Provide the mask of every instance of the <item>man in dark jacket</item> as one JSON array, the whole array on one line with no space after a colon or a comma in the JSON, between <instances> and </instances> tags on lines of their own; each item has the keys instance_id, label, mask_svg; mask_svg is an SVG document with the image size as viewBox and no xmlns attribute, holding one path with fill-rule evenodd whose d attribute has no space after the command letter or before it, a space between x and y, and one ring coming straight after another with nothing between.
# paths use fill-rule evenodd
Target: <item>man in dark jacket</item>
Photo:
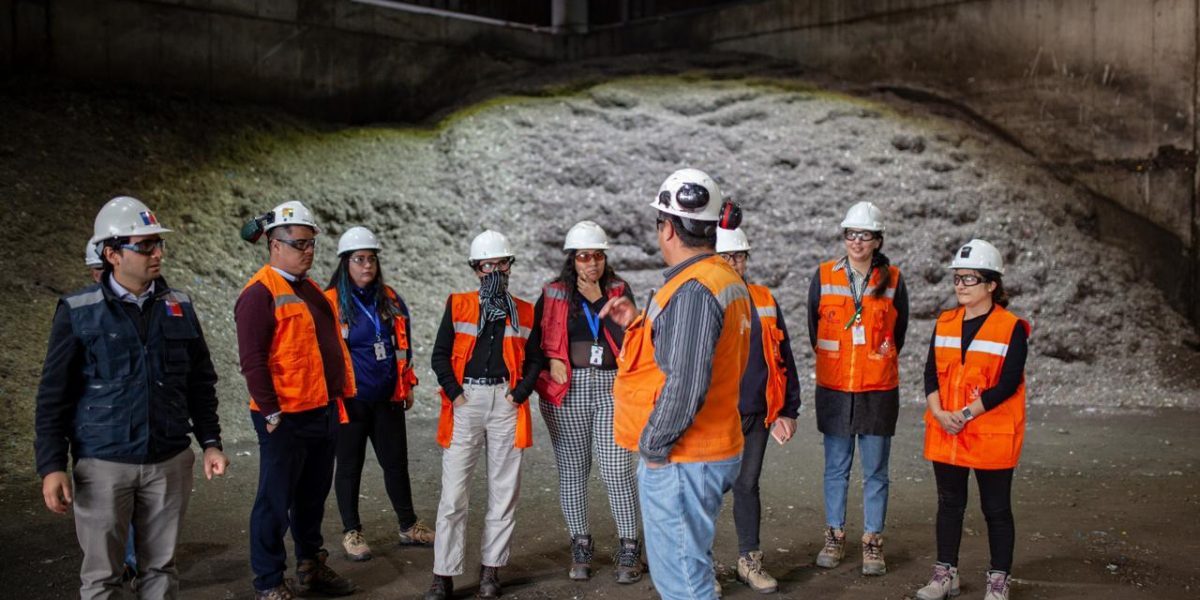
<instances>
[{"instance_id":1,"label":"man in dark jacket","mask_svg":"<svg viewBox=\"0 0 1200 600\"><path fill-rule=\"evenodd\" d=\"M181 291L170 289L160 274L165 230L146 206L135 198L117 197L105 205L96 217L92 242L99 247L105 270L98 283L62 297L56 309L38 393L35 422L37 471L43 479L43 494L47 509L64 515L73 504L77 534L83 554L80 595L83 599L108 598L121 586L124 541L133 520L139 533L138 561L141 569L138 590L140 598L177 598L179 589L175 551L192 484L194 459L187 433L191 432L204 449L203 465L207 478L223 474L229 462L222 452L215 389L217 378L191 299ZM71 480L67 474L68 454L74 461Z\"/></svg>"}]
</instances>

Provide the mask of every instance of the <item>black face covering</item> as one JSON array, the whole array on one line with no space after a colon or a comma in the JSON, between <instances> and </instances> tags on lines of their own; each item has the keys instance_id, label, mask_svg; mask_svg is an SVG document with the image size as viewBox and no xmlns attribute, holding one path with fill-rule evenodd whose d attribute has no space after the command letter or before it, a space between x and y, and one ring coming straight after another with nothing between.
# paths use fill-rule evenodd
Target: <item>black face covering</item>
<instances>
[{"instance_id":1,"label":"black face covering","mask_svg":"<svg viewBox=\"0 0 1200 600\"><path fill-rule=\"evenodd\" d=\"M508 274L497 270L487 274L481 278L479 295L480 299L481 322L503 321L509 313L515 315L515 308L507 292Z\"/></svg>"}]
</instances>

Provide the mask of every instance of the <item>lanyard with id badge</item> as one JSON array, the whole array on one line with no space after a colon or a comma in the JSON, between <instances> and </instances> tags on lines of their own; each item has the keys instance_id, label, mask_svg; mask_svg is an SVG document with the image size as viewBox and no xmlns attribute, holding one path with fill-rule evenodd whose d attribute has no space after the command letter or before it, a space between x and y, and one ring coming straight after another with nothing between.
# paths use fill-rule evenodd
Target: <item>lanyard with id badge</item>
<instances>
[{"instance_id":1,"label":"lanyard with id badge","mask_svg":"<svg viewBox=\"0 0 1200 600\"><path fill-rule=\"evenodd\" d=\"M863 298L871 277L874 267L871 267L868 271L860 290L854 283L854 277L852 269L847 265L847 274L851 284L850 287L851 296L856 309L850 320L845 324L844 329L852 329L852 341L853 345L857 346L866 344L865 326L862 324Z\"/></svg>"},{"instance_id":2,"label":"lanyard with id badge","mask_svg":"<svg viewBox=\"0 0 1200 600\"><path fill-rule=\"evenodd\" d=\"M604 349L599 340L601 321L599 314L593 315L589 305L586 300L581 300L583 311L588 325L593 337L593 343L590 348L589 363L592 366L599 366L603 365Z\"/></svg>"},{"instance_id":3,"label":"lanyard with id badge","mask_svg":"<svg viewBox=\"0 0 1200 600\"><path fill-rule=\"evenodd\" d=\"M389 358L386 346L382 334L382 325L379 316L375 311L370 309L359 300L356 296L352 296L352 299L371 322L375 330L375 340L373 347L376 361L383 361Z\"/></svg>"}]
</instances>

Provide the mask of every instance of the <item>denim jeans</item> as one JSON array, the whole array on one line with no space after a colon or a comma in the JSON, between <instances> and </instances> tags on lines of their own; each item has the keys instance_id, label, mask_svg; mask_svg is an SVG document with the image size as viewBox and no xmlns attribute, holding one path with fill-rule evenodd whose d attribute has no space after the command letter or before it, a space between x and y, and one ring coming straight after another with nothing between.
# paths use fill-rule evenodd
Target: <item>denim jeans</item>
<instances>
[{"instance_id":1,"label":"denim jeans","mask_svg":"<svg viewBox=\"0 0 1200 600\"><path fill-rule=\"evenodd\" d=\"M886 515L889 483L888 468L890 453L891 437L866 435L848 436L824 435L825 466L824 477L824 494L827 525L839 529L845 528L847 494L850 473L853 462L856 437L862 462L863 480L863 527L865 533L882 533Z\"/></svg>"},{"instance_id":2,"label":"denim jeans","mask_svg":"<svg viewBox=\"0 0 1200 600\"><path fill-rule=\"evenodd\" d=\"M724 494L730 490L740 470L741 456L719 461L686 463L671 463L659 468L648 468L644 460L639 461L638 470L639 496L643 516L646 546L653 583L662 600L716 600L711 549L715 535L715 522L720 510Z\"/></svg>"}]
</instances>

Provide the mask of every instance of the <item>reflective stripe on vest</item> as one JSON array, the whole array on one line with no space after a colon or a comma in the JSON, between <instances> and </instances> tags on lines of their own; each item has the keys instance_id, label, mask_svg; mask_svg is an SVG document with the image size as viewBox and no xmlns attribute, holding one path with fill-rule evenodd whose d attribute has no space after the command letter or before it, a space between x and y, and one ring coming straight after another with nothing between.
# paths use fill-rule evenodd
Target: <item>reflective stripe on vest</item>
<instances>
[{"instance_id":1,"label":"reflective stripe on vest","mask_svg":"<svg viewBox=\"0 0 1200 600\"><path fill-rule=\"evenodd\" d=\"M452 294L449 300L449 310L455 333L451 358L451 366L457 381L461 383L466 365L469 361L475 348L479 329L480 307L478 291ZM525 355L525 344L532 328L534 308L529 302L513 297L517 312L517 323L513 325L511 316L507 317L503 347L503 357L508 373L508 385L511 390L521 378L521 370ZM438 443L448 449L453 439L453 399L448 397L443 389L438 388L442 401L437 437ZM528 399L518 406L514 447L525 448L532 446L532 422Z\"/></svg>"},{"instance_id":2,"label":"reflective stripe on vest","mask_svg":"<svg viewBox=\"0 0 1200 600\"><path fill-rule=\"evenodd\" d=\"M899 386L898 355L894 339L894 328L898 313L892 303L901 274L895 266L888 266L892 278L886 292L877 298L871 293L882 275L874 269L862 300L861 325L866 343L854 344L854 325L845 326L853 320L856 311L846 271L851 267L847 264L835 270L840 261L828 261L820 266L819 273L821 294L818 309L818 325L816 349L816 384L826 388L848 392L880 391L894 389Z\"/></svg>"},{"instance_id":3,"label":"reflective stripe on vest","mask_svg":"<svg viewBox=\"0 0 1200 600\"><path fill-rule=\"evenodd\" d=\"M939 384L939 399L944 410L957 411L972 403L974 393L993 388L998 382L1014 327L1020 326L1029 331L1028 323L1001 307L995 306L968 347L964 358L961 346L964 308L944 312L937 321L934 342L934 352ZM927 459L948 464L984 469L1007 469L1017 466L1023 442L1025 418L1025 384L1024 379L1012 397L966 423L963 430L954 436L945 432L930 411L926 411L924 453Z\"/></svg>"},{"instance_id":4,"label":"reflective stripe on vest","mask_svg":"<svg viewBox=\"0 0 1200 600\"><path fill-rule=\"evenodd\" d=\"M778 327L777 312L777 304L768 288L760 285L748 285L748 290L759 318L762 332L763 357L767 367L768 373L766 384L766 412L765 425L769 425L775 421L784 404L787 381L786 367L781 346L784 339L784 332Z\"/></svg>"},{"instance_id":5,"label":"reflective stripe on vest","mask_svg":"<svg viewBox=\"0 0 1200 600\"><path fill-rule=\"evenodd\" d=\"M286 413L307 411L327 406L330 401L324 374L323 362L317 340L315 323L303 300L295 294L291 284L268 265L261 268L244 287L243 291L257 283L262 283L274 299L276 326L268 363L280 410ZM343 340L341 347L344 359L345 381L341 398L355 395L353 368L348 350ZM305 285L311 285L320 293L320 289L312 279L305 279ZM340 416L345 423L345 413L338 397ZM258 404L251 397L250 410L258 410ZM332 311L337 314L336 303L331 303Z\"/></svg>"},{"instance_id":6,"label":"reflective stripe on vest","mask_svg":"<svg viewBox=\"0 0 1200 600\"><path fill-rule=\"evenodd\" d=\"M714 351L711 379L705 398L691 425L679 438L671 449L669 457L674 463L722 460L741 453L743 442L738 405L741 379L748 355L750 331L749 293L742 280L722 258L712 255L693 263L672 278L654 296L645 313L634 320L626 330L625 342L618 360L618 372L614 388L614 438L617 444L631 451L636 451L640 436L658 399L666 377L654 360L653 322L681 285L693 280L707 288L719 302L724 312L723 326Z\"/></svg>"}]
</instances>

